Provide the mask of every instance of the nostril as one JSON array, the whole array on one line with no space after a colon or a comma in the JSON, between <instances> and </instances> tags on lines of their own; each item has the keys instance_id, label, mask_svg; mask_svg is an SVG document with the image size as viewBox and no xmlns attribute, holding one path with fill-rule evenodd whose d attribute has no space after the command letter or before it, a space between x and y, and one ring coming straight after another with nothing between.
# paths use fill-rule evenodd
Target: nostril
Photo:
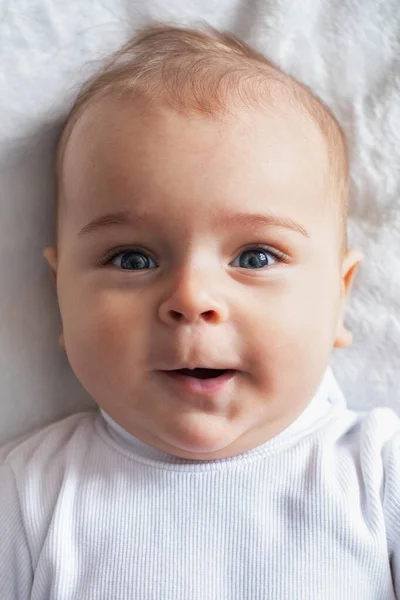
<instances>
[{"instance_id":1,"label":"nostril","mask_svg":"<svg viewBox=\"0 0 400 600\"><path fill-rule=\"evenodd\" d=\"M204 311L200 313L196 313L195 315L191 315L187 313L182 312L171 309L169 312L170 316L176 321L181 321L185 319L190 320L194 320L198 318L202 318L208 321L215 319L216 315L215 310L210 310Z\"/></svg>"},{"instance_id":2,"label":"nostril","mask_svg":"<svg viewBox=\"0 0 400 600\"><path fill-rule=\"evenodd\" d=\"M183 314L180 312L173 310L170 311L172 316L175 320L181 320L183 318Z\"/></svg>"}]
</instances>

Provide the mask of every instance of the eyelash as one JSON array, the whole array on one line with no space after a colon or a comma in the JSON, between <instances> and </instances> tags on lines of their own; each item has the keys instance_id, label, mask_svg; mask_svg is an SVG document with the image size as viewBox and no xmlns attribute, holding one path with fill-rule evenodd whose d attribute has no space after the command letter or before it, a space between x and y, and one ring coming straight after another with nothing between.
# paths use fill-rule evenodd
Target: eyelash
<instances>
[{"instance_id":1,"label":"eyelash","mask_svg":"<svg viewBox=\"0 0 400 600\"><path fill-rule=\"evenodd\" d=\"M278 261L284 263L290 263L289 256L285 253L267 246L261 245L255 245L250 247L242 249L241 253L248 251L262 251L266 252L270 254ZM114 249L108 252L99 262L99 266L104 266L108 264L114 258L120 254L129 251L137 252L146 255L149 253L143 249L137 247L127 246ZM256 269L259 270L264 270L262 269Z\"/></svg>"}]
</instances>

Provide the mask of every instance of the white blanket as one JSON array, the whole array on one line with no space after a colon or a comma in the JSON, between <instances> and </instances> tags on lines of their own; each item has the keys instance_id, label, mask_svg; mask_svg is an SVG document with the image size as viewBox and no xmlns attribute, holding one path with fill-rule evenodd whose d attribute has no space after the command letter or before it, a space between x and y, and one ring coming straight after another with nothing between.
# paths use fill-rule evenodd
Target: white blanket
<instances>
[{"instance_id":1,"label":"white blanket","mask_svg":"<svg viewBox=\"0 0 400 600\"><path fill-rule=\"evenodd\" d=\"M73 375L64 353L56 345L61 325L55 295L41 249L53 241L54 198L51 167L55 141L61 122L76 93L78 85L93 71L102 57L119 46L139 26L151 19L195 25L202 21L240 35L318 93L334 111L346 131L351 151L350 246L361 248L366 257L356 280L347 313L347 322L355 337L351 350L334 350L332 367L351 407L364 409L381 404L400 410L400 0L147 0L0 0L0 246L2 259L0 265L0 443L94 403Z\"/></svg>"}]
</instances>

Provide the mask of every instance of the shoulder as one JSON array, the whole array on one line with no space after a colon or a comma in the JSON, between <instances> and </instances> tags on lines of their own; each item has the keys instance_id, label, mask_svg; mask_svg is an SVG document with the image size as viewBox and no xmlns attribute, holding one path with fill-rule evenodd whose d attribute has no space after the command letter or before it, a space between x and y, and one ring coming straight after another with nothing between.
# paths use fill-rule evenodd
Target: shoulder
<instances>
[{"instance_id":1,"label":"shoulder","mask_svg":"<svg viewBox=\"0 0 400 600\"><path fill-rule=\"evenodd\" d=\"M372 492L382 505L386 516L394 520L389 528L393 529L394 522L398 523L394 528L400 532L400 418L393 409L385 407L379 407L363 413L350 411L345 412L354 417L348 419L347 425L336 439L336 449L343 457L344 453L351 456L351 460L356 467L367 491Z\"/></svg>"},{"instance_id":2,"label":"shoulder","mask_svg":"<svg viewBox=\"0 0 400 600\"><path fill-rule=\"evenodd\" d=\"M397 435L400 431L400 418L393 409L386 407L378 407L368 412L361 413L362 430L365 437L374 441L373 443L384 444Z\"/></svg>"},{"instance_id":3,"label":"shoulder","mask_svg":"<svg viewBox=\"0 0 400 600\"><path fill-rule=\"evenodd\" d=\"M14 578L22 581L28 586L32 576L32 566L36 565L51 523L52 515L65 480L82 463L89 444L93 442L97 410L90 410L74 414L40 429L0 448L0 579L12 573Z\"/></svg>"},{"instance_id":4,"label":"shoulder","mask_svg":"<svg viewBox=\"0 0 400 600\"><path fill-rule=\"evenodd\" d=\"M26 539L32 556L37 556L43 543L50 524L54 508L60 493L65 488L65 480L74 483L77 470L84 468L85 460L90 448L95 445L97 436L95 424L98 412L95 408L83 412L77 413L49 425L16 441L6 445L0 449L0 511L5 511L7 518L0 522L0 538L8 537L10 545L14 536L15 543L22 544L22 539Z\"/></svg>"},{"instance_id":5,"label":"shoulder","mask_svg":"<svg viewBox=\"0 0 400 600\"><path fill-rule=\"evenodd\" d=\"M379 484L379 496L382 503L389 553L398 548L400 537L400 419L392 409L386 408L372 410L365 419L363 425L363 443L360 449L363 451L361 464L365 473Z\"/></svg>"},{"instance_id":6,"label":"shoulder","mask_svg":"<svg viewBox=\"0 0 400 600\"><path fill-rule=\"evenodd\" d=\"M384 494L384 488L390 473L394 468L400 475L400 418L391 408L379 407L365 413L360 417L359 428L360 461L364 471L369 473L379 479L382 493Z\"/></svg>"},{"instance_id":7,"label":"shoulder","mask_svg":"<svg viewBox=\"0 0 400 600\"><path fill-rule=\"evenodd\" d=\"M372 469L375 464L377 468L385 467L389 456L395 449L399 450L400 434L400 418L393 409L386 407L378 407L368 411L362 412L358 412L347 409L343 412L347 415L343 419L344 426L340 434L336 440L339 446L343 445L352 448L353 452L358 455L361 465L368 469ZM338 422L342 421L339 416ZM400 460L400 453L398 457Z\"/></svg>"},{"instance_id":8,"label":"shoulder","mask_svg":"<svg viewBox=\"0 0 400 600\"><path fill-rule=\"evenodd\" d=\"M353 454L371 454L380 457L384 448L399 436L400 428L400 417L391 407L379 406L365 410L354 410L348 407L346 399L330 367L326 372L321 389L321 393L328 397L331 407L328 417L320 431L319 441L331 447L334 452L340 448L346 448L351 449Z\"/></svg>"},{"instance_id":9,"label":"shoulder","mask_svg":"<svg viewBox=\"0 0 400 600\"><path fill-rule=\"evenodd\" d=\"M48 468L53 464L64 462L68 455L83 449L95 434L94 424L97 413L97 409L90 409L69 416L46 426L15 441L0 447L0 465L10 467L18 479L18 473L33 468L40 471L42 466Z\"/></svg>"},{"instance_id":10,"label":"shoulder","mask_svg":"<svg viewBox=\"0 0 400 600\"><path fill-rule=\"evenodd\" d=\"M336 464L338 477L345 477L345 473L352 473L367 492L371 492L378 499L383 500L384 487L389 471L400 472L400 418L391 408L379 407L363 412L350 410L345 406L338 406L333 412L331 417L317 433L319 445L326 461Z\"/></svg>"},{"instance_id":11,"label":"shoulder","mask_svg":"<svg viewBox=\"0 0 400 600\"><path fill-rule=\"evenodd\" d=\"M378 455L383 459L388 447L397 443L400 433L400 419L393 409L386 407L378 407L366 412L357 412L350 411L355 415L354 426L354 431L349 427L349 434L354 436L358 441L365 454L371 459L373 455Z\"/></svg>"},{"instance_id":12,"label":"shoulder","mask_svg":"<svg viewBox=\"0 0 400 600\"><path fill-rule=\"evenodd\" d=\"M385 407L378 407L371 410L362 412L351 410L345 407L338 407L333 415L328 427L333 444L344 445L350 445L357 448L361 451L361 447L365 450L369 449L373 453L377 453L380 455L387 444L397 439L400 432L400 417L395 413L393 409Z\"/></svg>"}]
</instances>

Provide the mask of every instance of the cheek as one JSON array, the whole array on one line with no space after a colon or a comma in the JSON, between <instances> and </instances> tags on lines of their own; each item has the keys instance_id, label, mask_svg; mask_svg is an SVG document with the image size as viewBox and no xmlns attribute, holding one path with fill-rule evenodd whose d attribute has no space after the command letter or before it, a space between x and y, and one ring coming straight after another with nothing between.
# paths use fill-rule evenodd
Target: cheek
<instances>
[{"instance_id":1,"label":"cheek","mask_svg":"<svg viewBox=\"0 0 400 600\"><path fill-rule=\"evenodd\" d=\"M88 295L85 299L70 297L63 311L63 324L67 355L74 372L81 381L89 379L103 381L106 377L108 382L114 381L121 382L128 372L133 374L144 348L146 327L143 312L136 305L132 294L98 292L94 294Z\"/></svg>"},{"instance_id":2,"label":"cheek","mask_svg":"<svg viewBox=\"0 0 400 600\"><path fill-rule=\"evenodd\" d=\"M257 391L261 391L270 415L280 419L282 415L300 410L314 394L329 362L332 346L332 327L329 317L329 302L319 302L305 294L287 294L276 301L270 301L267 310L263 311L263 316L253 328L247 347L246 358L251 368L254 387Z\"/></svg>"},{"instance_id":3,"label":"cheek","mask_svg":"<svg viewBox=\"0 0 400 600\"><path fill-rule=\"evenodd\" d=\"M247 349L252 355L252 363L258 365L259 373L271 377L284 371L300 373L304 368L307 372L309 364L320 365L327 361L333 346L334 326L334 296L326 280L313 277L310 272L307 281L307 273L299 271L295 278L279 281L273 290L272 286L263 296L257 310L252 312L251 321L252 335L248 336ZM319 281L325 281L323 286Z\"/></svg>"}]
</instances>

